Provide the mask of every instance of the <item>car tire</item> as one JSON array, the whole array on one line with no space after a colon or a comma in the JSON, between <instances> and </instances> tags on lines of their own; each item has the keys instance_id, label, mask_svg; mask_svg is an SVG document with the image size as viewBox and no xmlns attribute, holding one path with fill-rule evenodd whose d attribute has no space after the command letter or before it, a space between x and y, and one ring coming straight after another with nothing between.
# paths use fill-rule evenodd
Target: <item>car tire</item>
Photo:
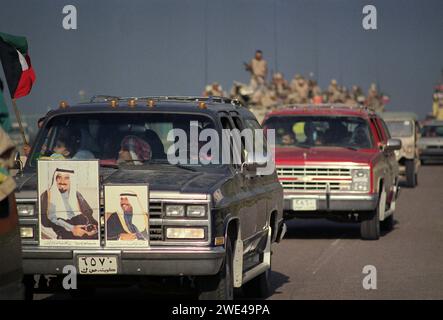
<instances>
[{"instance_id":1,"label":"car tire","mask_svg":"<svg viewBox=\"0 0 443 320\"><path fill-rule=\"evenodd\" d=\"M261 299L265 299L270 296L271 286L271 275L272 271L270 267L269 269L248 282L244 285L242 290L243 294L246 298Z\"/></svg>"},{"instance_id":2,"label":"car tire","mask_svg":"<svg viewBox=\"0 0 443 320\"><path fill-rule=\"evenodd\" d=\"M96 289L91 287L85 287L87 288L82 287L82 288L75 289L71 289L69 290L69 294L72 299L77 300L90 299L94 297L96 292Z\"/></svg>"},{"instance_id":3,"label":"car tire","mask_svg":"<svg viewBox=\"0 0 443 320\"><path fill-rule=\"evenodd\" d=\"M270 256L270 266L267 270L245 284L242 288L243 295L248 298L256 298L263 299L267 298L270 294L271 288L272 262L272 253ZM270 237L269 237L268 241L272 241ZM271 247L269 242L269 248Z\"/></svg>"},{"instance_id":4,"label":"car tire","mask_svg":"<svg viewBox=\"0 0 443 320\"><path fill-rule=\"evenodd\" d=\"M380 222L380 226L383 231L392 231L390 230L394 229L394 214L392 214L384 220Z\"/></svg>"},{"instance_id":5,"label":"car tire","mask_svg":"<svg viewBox=\"0 0 443 320\"><path fill-rule=\"evenodd\" d=\"M412 188L416 186L416 178L415 165L414 160L406 160L405 163L406 170L406 174L407 186L410 188Z\"/></svg>"},{"instance_id":6,"label":"car tire","mask_svg":"<svg viewBox=\"0 0 443 320\"><path fill-rule=\"evenodd\" d=\"M382 201L384 201L385 197L381 196L377 205L376 209L368 213L363 219L360 224L360 234L362 240L378 240L380 236L380 222L379 215L381 208ZM383 196L386 193L382 193Z\"/></svg>"},{"instance_id":7,"label":"car tire","mask_svg":"<svg viewBox=\"0 0 443 320\"><path fill-rule=\"evenodd\" d=\"M233 251L230 239L228 237L225 245L226 251L225 258L220 271L215 275L206 277L206 276L198 278L198 290L199 300L233 300L234 296L233 279Z\"/></svg>"},{"instance_id":8,"label":"car tire","mask_svg":"<svg viewBox=\"0 0 443 320\"><path fill-rule=\"evenodd\" d=\"M381 229L384 231L391 231L394 227L394 214L392 213L389 217L385 218L385 220L381 222Z\"/></svg>"},{"instance_id":9,"label":"car tire","mask_svg":"<svg viewBox=\"0 0 443 320\"><path fill-rule=\"evenodd\" d=\"M34 284L35 286L34 276L32 275L26 275L23 277L24 295L25 300L33 300L34 294Z\"/></svg>"}]
</instances>

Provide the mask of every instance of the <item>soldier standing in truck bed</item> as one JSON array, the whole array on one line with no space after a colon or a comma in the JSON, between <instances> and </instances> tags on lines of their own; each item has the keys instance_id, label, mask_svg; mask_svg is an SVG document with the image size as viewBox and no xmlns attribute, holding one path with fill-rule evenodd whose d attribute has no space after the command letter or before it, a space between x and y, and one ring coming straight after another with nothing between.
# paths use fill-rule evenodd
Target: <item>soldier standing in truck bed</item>
<instances>
[{"instance_id":1,"label":"soldier standing in truck bed","mask_svg":"<svg viewBox=\"0 0 443 320\"><path fill-rule=\"evenodd\" d=\"M256 50L254 58L252 59L251 60L249 64L246 64L246 70L250 72L251 74L251 78L250 82L251 88L256 89L261 86L265 84L266 79L267 75L267 61L263 58L263 54L261 50Z\"/></svg>"}]
</instances>

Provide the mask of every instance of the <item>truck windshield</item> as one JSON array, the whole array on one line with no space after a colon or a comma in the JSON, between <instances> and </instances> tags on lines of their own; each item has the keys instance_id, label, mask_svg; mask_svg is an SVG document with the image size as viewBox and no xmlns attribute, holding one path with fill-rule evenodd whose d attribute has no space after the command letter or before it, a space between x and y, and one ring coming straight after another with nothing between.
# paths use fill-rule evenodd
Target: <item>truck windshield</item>
<instances>
[{"instance_id":1,"label":"truck windshield","mask_svg":"<svg viewBox=\"0 0 443 320\"><path fill-rule=\"evenodd\" d=\"M272 116L266 120L264 125L266 130L275 129L276 146L281 147L342 147L355 149L372 148L373 144L370 133L367 121L363 118L350 116L283 116Z\"/></svg>"},{"instance_id":2,"label":"truck windshield","mask_svg":"<svg viewBox=\"0 0 443 320\"><path fill-rule=\"evenodd\" d=\"M439 126L437 125L427 125L423 127L422 132L422 136L425 137L443 137L443 125Z\"/></svg>"},{"instance_id":3,"label":"truck windshield","mask_svg":"<svg viewBox=\"0 0 443 320\"><path fill-rule=\"evenodd\" d=\"M388 127L390 133L392 137L396 138L399 137L409 137L413 135L413 128L412 123L409 119L404 121L385 121Z\"/></svg>"},{"instance_id":4,"label":"truck windshield","mask_svg":"<svg viewBox=\"0 0 443 320\"><path fill-rule=\"evenodd\" d=\"M149 113L99 113L95 114L63 115L54 117L42 131L36 143L28 165L35 168L37 159L71 159L78 160L99 159L101 165L117 166L124 163L137 165L147 163L168 163L168 152L179 152L172 147L179 138L168 140L168 135L172 129L182 129L185 135L184 155L190 160L190 140L199 141L190 134L191 122L198 127L197 133L203 129L214 129L214 121L205 115L193 114ZM196 163L191 161L186 163Z\"/></svg>"}]
</instances>

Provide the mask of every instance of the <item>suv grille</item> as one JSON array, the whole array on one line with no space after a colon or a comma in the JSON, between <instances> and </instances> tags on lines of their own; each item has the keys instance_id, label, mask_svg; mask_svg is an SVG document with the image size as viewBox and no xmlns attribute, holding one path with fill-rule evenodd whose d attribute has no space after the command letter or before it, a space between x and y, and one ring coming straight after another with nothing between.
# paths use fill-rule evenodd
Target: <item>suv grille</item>
<instances>
[{"instance_id":1,"label":"suv grille","mask_svg":"<svg viewBox=\"0 0 443 320\"><path fill-rule=\"evenodd\" d=\"M161 223L156 219L161 219L162 217L162 205L160 201L158 202L152 202L152 200L149 204L149 213L150 217L149 221L150 241L160 241L164 240L163 233L163 229Z\"/></svg>"},{"instance_id":2,"label":"suv grille","mask_svg":"<svg viewBox=\"0 0 443 320\"><path fill-rule=\"evenodd\" d=\"M326 191L328 183L330 191L350 191L352 182L351 169L347 168L315 167L307 167L301 166L299 167L277 167L277 173L281 184L285 190L292 191Z\"/></svg>"}]
</instances>

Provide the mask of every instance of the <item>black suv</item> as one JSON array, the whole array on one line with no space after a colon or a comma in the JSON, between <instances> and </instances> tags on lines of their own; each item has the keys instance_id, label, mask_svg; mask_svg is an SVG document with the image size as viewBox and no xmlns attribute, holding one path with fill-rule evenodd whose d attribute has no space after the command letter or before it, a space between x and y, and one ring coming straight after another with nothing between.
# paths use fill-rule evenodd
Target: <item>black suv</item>
<instances>
[{"instance_id":1,"label":"black suv","mask_svg":"<svg viewBox=\"0 0 443 320\"><path fill-rule=\"evenodd\" d=\"M190 122L199 130L211 129L221 137L223 131L248 128L254 131L261 128L253 114L246 108L234 100L218 97L149 97L125 98L106 96L96 96L88 103L70 106L63 102L58 110L49 111L22 172L17 175L17 190L16 195L19 212L27 212L20 217L20 225L33 228L33 235L23 239L24 274L29 278L34 275L57 275L62 278L65 265L79 266L79 256L101 257L116 256L117 263L112 276L96 276L101 279L138 279L130 281L169 279L187 280L202 299L233 299L234 288L246 287L257 296L267 296L271 264L271 243L281 241L286 229L282 219L283 195L275 170L270 174L259 174L260 163L243 159L241 164L223 164L203 163L200 158L192 164L172 163L168 160L174 143L168 136L171 130L180 129L190 136L186 139L188 161L192 155L189 150L193 144L201 147L190 131ZM59 147L57 137L66 131L77 134L77 157L71 151L68 159L99 159L100 215L98 222L100 233L100 245L86 248L72 244L52 247L40 244L39 230L42 220L37 191L37 166L40 159L55 159L53 150ZM104 237L107 218L104 213L103 186L117 184L149 185L149 247L108 247ZM129 136L144 140L149 146L149 159L138 157L136 162L122 146ZM94 275L81 275L82 279L91 284ZM140 144L137 149L142 154L148 151ZM205 154L206 158L216 157L217 152ZM33 288L33 281L27 281L29 289ZM193 232L180 232L189 227ZM187 214L195 209L198 214Z\"/></svg>"}]
</instances>

